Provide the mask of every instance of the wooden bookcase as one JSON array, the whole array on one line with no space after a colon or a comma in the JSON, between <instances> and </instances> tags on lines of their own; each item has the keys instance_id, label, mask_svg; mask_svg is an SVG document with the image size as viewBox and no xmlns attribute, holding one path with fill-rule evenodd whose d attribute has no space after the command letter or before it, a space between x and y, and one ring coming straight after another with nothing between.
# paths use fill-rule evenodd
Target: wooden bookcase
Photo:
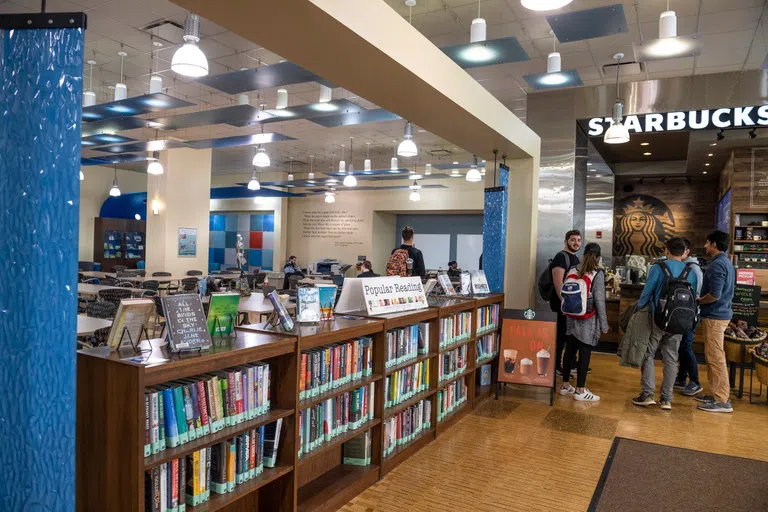
<instances>
[{"instance_id":1,"label":"wooden bookcase","mask_svg":"<svg viewBox=\"0 0 768 512\"><path fill-rule=\"evenodd\" d=\"M498 353L494 356L475 363L475 374L474 395L472 399L472 406L474 410L484 399L490 397L493 393L494 389L494 385L498 380ZM474 298L476 311L482 307L497 304L499 305L499 322L495 329L489 330L477 335L477 326L479 322L476 314L475 323L475 347L478 340L484 336L496 332L499 337L499 346L500 344L502 315L504 307L504 293L493 293L486 295L471 296ZM480 381L480 367L485 364L491 364L491 384L486 386L481 386ZM475 351L475 362L476 359L477 351Z\"/></svg>"},{"instance_id":2,"label":"wooden bookcase","mask_svg":"<svg viewBox=\"0 0 768 512\"><path fill-rule=\"evenodd\" d=\"M100 348L78 351L77 446L77 510L144 511L144 474L145 470L278 419L283 418L276 468L266 468L260 476L236 487L234 492L222 495L212 494L209 501L195 507L187 506L187 512L225 510L230 511L307 512L336 510L440 435L474 408L491 390L479 388L476 367L476 346L477 308L494 303L503 303L503 295L430 299L430 309L366 318L362 315L337 315L333 321L300 325L288 332L268 324L255 324L238 327L235 340L219 342L207 353L181 356L169 353L165 347L155 348L151 359L170 359L166 362L146 365L129 361L133 354L110 353ZM258 361L269 362L271 374L271 411L267 414L149 457L144 458L144 387ZM373 371L371 375L311 398L299 400L300 360L302 351L364 337L373 339ZM342 434L299 458L299 410L375 381L374 418L353 431ZM382 421L424 399L431 401L431 427L384 458ZM430 322L430 336L428 353L390 368L385 368L386 331L416 324ZM384 376L426 359L430 359L430 379L428 389L397 405L384 409ZM469 338L443 349L439 349L439 319L464 311L472 312L472 330ZM464 379L468 388L467 401L438 424L436 394L439 389L458 379ZM368 430L371 432L371 466L343 465L342 443ZM449 381L438 382L438 355L465 344L468 348L466 370Z\"/></svg>"}]
</instances>

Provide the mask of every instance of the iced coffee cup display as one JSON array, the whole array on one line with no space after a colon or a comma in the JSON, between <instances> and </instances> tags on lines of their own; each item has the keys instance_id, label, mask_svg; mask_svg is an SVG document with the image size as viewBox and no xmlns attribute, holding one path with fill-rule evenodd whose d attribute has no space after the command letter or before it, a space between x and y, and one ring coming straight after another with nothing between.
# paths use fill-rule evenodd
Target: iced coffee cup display
<instances>
[{"instance_id":1,"label":"iced coffee cup display","mask_svg":"<svg viewBox=\"0 0 768 512\"><path fill-rule=\"evenodd\" d=\"M532 374L533 362L531 359L525 358L520 361L520 372L522 376L529 376Z\"/></svg>"},{"instance_id":2,"label":"iced coffee cup display","mask_svg":"<svg viewBox=\"0 0 768 512\"><path fill-rule=\"evenodd\" d=\"M536 360L537 372L539 376L546 376L548 372L550 363L550 354L547 350L543 349L536 354Z\"/></svg>"},{"instance_id":3,"label":"iced coffee cup display","mask_svg":"<svg viewBox=\"0 0 768 512\"><path fill-rule=\"evenodd\" d=\"M513 374L515 369L515 364L517 359L517 355L518 351L514 349L504 349L504 372L507 374Z\"/></svg>"}]
</instances>

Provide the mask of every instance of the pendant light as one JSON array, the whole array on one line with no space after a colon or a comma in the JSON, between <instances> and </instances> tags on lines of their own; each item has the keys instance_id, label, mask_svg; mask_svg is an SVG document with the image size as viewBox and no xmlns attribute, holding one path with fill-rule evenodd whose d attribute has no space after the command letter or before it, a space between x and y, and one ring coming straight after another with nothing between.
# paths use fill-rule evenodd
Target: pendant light
<instances>
[{"instance_id":1,"label":"pendant light","mask_svg":"<svg viewBox=\"0 0 768 512\"><path fill-rule=\"evenodd\" d=\"M404 139L399 145L397 149L397 155L405 157L412 157L418 155L418 150L416 145L413 141L412 125L410 121L407 121L405 126L404 133Z\"/></svg>"},{"instance_id":2,"label":"pendant light","mask_svg":"<svg viewBox=\"0 0 768 512\"><path fill-rule=\"evenodd\" d=\"M613 108L613 112L611 125L605 133L604 138L604 143L615 144L627 143L630 139L629 133L627 127L622 124L623 116L623 104L619 96L619 76L620 62L624 55L623 53L618 53L613 56L617 61L616 96L616 102Z\"/></svg>"},{"instance_id":3,"label":"pendant light","mask_svg":"<svg viewBox=\"0 0 768 512\"><path fill-rule=\"evenodd\" d=\"M475 43L484 42L486 39L486 20L480 16L480 6L481 0L478 0L478 14L476 18L472 20L470 31L470 43Z\"/></svg>"},{"instance_id":4,"label":"pendant light","mask_svg":"<svg viewBox=\"0 0 768 512\"><path fill-rule=\"evenodd\" d=\"M114 100L117 101L123 100L127 98L127 86L123 82L123 70L124 58L128 54L122 50L118 52L121 60L120 67L120 82L115 84L114 95Z\"/></svg>"},{"instance_id":5,"label":"pendant light","mask_svg":"<svg viewBox=\"0 0 768 512\"><path fill-rule=\"evenodd\" d=\"M325 202L330 204L331 203L335 203L336 199L335 196L335 192L333 188L330 189L330 190L325 193Z\"/></svg>"},{"instance_id":6,"label":"pendant light","mask_svg":"<svg viewBox=\"0 0 768 512\"><path fill-rule=\"evenodd\" d=\"M354 172L353 167L353 137L350 137L350 163L348 172L343 181L343 185L346 187L353 187L357 186L357 180L353 173Z\"/></svg>"},{"instance_id":7,"label":"pendant light","mask_svg":"<svg viewBox=\"0 0 768 512\"><path fill-rule=\"evenodd\" d=\"M372 170L372 166L370 158L370 142L366 142L367 150L367 156L364 162L364 170L365 172L369 172Z\"/></svg>"},{"instance_id":8,"label":"pendant light","mask_svg":"<svg viewBox=\"0 0 768 512\"><path fill-rule=\"evenodd\" d=\"M292 166L293 158L291 157L289 157L289 172L287 177L287 181L292 181L294 180L294 176L292 170Z\"/></svg>"},{"instance_id":9,"label":"pendant light","mask_svg":"<svg viewBox=\"0 0 768 512\"><path fill-rule=\"evenodd\" d=\"M548 85L560 85L568 81L568 76L561 74L561 57L560 53L556 51L556 37L550 29L550 33L553 37L553 51L548 55L547 62L547 71L546 75L542 76L539 81L543 84Z\"/></svg>"},{"instance_id":10,"label":"pendant light","mask_svg":"<svg viewBox=\"0 0 768 512\"><path fill-rule=\"evenodd\" d=\"M675 11L671 11L669 8L669 0L667 0L667 10L661 13L659 21L659 39L669 38L677 36L677 20Z\"/></svg>"},{"instance_id":11,"label":"pendant light","mask_svg":"<svg viewBox=\"0 0 768 512\"><path fill-rule=\"evenodd\" d=\"M171 67L172 71L184 76L195 77L202 77L208 75L209 71L207 58L198 45L200 40L199 33L199 16L195 14L191 13L186 16L185 25L184 43L174 54L172 60Z\"/></svg>"},{"instance_id":12,"label":"pendant light","mask_svg":"<svg viewBox=\"0 0 768 512\"><path fill-rule=\"evenodd\" d=\"M307 178L308 182L313 183L314 181L315 175L313 171L313 167L314 155L310 155L310 171Z\"/></svg>"},{"instance_id":13,"label":"pendant light","mask_svg":"<svg viewBox=\"0 0 768 512\"><path fill-rule=\"evenodd\" d=\"M521 0L521 5L526 8L530 10L537 11L546 11L550 10L559 9L571 3L574 0Z\"/></svg>"},{"instance_id":14,"label":"pendant light","mask_svg":"<svg viewBox=\"0 0 768 512\"><path fill-rule=\"evenodd\" d=\"M287 108L288 104L288 91L283 88L277 89L276 109L280 110Z\"/></svg>"},{"instance_id":15,"label":"pendant light","mask_svg":"<svg viewBox=\"0 0 768 512\"><path fill-rule=\"evenodd\" d=\"M466 181L471 182L478 182L482 181L482 177L478 169L477 158L474 154L472 158L472 163L470 169L467 173L465 177Z\"/></svg>"},{"instance_id":16,"label":"pendant light","mask_svg":"<svg viewBox=\"0 0 768 512\"><path fill-rule=\"evenodd\" d=\"M92 106L96 104L96 95L93 90L93 66L97 62L94 60L89 60L86 62L90 65L89 72L89 88L83 94L83 107L88 107Z\"/></svg>"},{"instance_id":17,"label":"pendant light","mask_svg":"<svg viewBox=\"0 0 768 512\"><path fill-rule=\"evenodd\" d=\"M341 143L341 149L342 147L341 154L341 159L339 162L338 168L338 172L342 173L346 172L346 163L344 159L344 149L345 145Z\"/></svg>"},{"instance_id":18,"label":"pendant light","mask_svg":"<svg viewBox=\"0 0 768 512\"><path fill-rule=\"evenodd\" d=\"M397 149L393 147L393 156L391 159L391 165L390 170L395 172L399 170L399 165L398 160L395 153Z\"/></svg>"},{"instance_id":19,"label":"pendant light","mask_svg":"<svg viewBox=\"0 0 768 512\"><path fill-rule=\"evenodd\" d=\"M247 188L250 190L255 191L260 189L261 187L259 182L257 178L257 170L255 166L254 166L251 180L248 183Z\"/></svg>"},{"instance_id":20,"label":"pendant light","mask_svg":"<svg viewBox=\"0 0 768 512\"><path fill-rule=\"evenodd\" d=\"M108 194L112 197L118 197L122 194L119 188L117 176L116 171L116 166L114 166L114 177L112 186Z\"/></svg>"},{"instance_id":21,"label":"pendant light","mask_svg":"<svg viewBox=\"0 0 768 512\"><path fill-rule=\"evenodd\" d=\"M420 201L420 196L419 189L422 187L415 180L412 185L409 187L411 191L409 196L409 200L416 202Z\"/></svg>"},{"instance_id":22,"label":"pendant light","mask_svg":"<svg viewBox=\"0 0 768 512\"><path fill-rule=\"evenodd\" d=\"M152 155L152 159L149 164L147 168L147 173L153 175L161 175L164 173L164 169L162 165L159 160L159 151L154 151Z\"/></svg>"},{"instance_id":23,"label":"pendant light","mask_svg":"<svg viewBox=\"0 0 768 512\"><path fill-rule=\"evenodd\" d=\"M155 67L155 73L152 72L152 56L150 59L150 76L151 74L149 93L152 94L162 93L163 85L162 77L156 73L159 67L159 62ZM159 54L155 53L164 45L158 41L154 41L153 37L152 43L155 50L153 50L153 54L157 55L157 59L159 60Z\"/></svg>"},{"instance_id":24,"label":"pendant light","mask_svg":"<svg viewBox=\"0 0 768 512\"><path fill-rule=\"evenodd\" d=\"M271 163L269 156L266 152L263 142L258 149L252 161L252 165L256 167L262 168L269 167ZM264 132L264 128L262 124L262 135Z\"/></svg>"},{"instance_id":25,"label":"pendant light","mask_svg":"<svg viewBox=\"0 0 768 512\"><path fill-rule=\"evenodd\" d=\"M332 101L333 90L329 87L321 84L320 87L318 103L326 103Z\"/></svg>"}]
</instances>

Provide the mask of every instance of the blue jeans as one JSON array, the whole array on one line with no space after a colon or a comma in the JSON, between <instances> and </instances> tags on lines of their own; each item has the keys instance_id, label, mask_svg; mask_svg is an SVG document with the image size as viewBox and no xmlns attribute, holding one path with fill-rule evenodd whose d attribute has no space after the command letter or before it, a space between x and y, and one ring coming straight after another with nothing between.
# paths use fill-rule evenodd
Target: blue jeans
<instances>
[{"instance_id":1,"label":"blue jeans","mask_svg":"<svg viewBox=\"0 0 768 512\"><path fill-rule=\"evenodd\" d=\"M693 330L684 335L680 344L678 356L679 362L679 370L677 376L677 382L685 382L686 378L695 383L700 385L699 378L698 366L692 346L694 336L695 326Z\"/></svg>"}]
</instances>

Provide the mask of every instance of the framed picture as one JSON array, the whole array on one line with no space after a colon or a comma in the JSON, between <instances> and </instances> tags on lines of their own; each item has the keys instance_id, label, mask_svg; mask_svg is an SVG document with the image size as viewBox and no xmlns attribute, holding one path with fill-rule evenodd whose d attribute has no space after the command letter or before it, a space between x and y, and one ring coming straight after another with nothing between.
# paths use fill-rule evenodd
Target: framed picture
<instances>
[{"instance_id":1,"label":"framed picture","mask_svg":"<svg viewBox=\"0 0 768 512\"><path fill-rule=\"evenodd\" d=\"M197 253L197 228L179 228L178 233L178 257L196 257Z\"/></svg>"}]
</instances>

